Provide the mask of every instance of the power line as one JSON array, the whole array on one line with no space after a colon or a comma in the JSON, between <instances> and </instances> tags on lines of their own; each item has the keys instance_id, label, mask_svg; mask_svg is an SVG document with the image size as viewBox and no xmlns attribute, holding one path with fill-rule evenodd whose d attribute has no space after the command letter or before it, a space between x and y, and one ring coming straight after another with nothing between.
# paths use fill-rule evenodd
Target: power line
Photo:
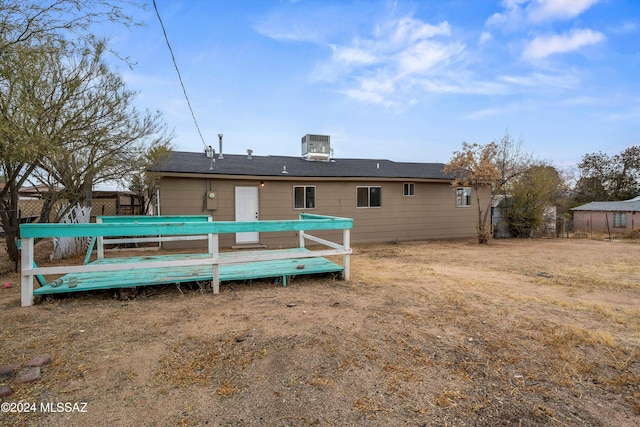
<instances>
[{"instance_id":1,"label":"power line","mask_svg":"<svg viewBox=\"0 0 640 427\"><path fill-rule=\"evenodd\" d=\"M160 15L156 4L156 0L153 0L153 4L155 11L163 32L164 36L166 42L171 55L172 60L178 76L187 104L192 116L195 125L203 145L207 148L207 144L205 142L196 118L195 114L193 110L180 72L177 63L165 29L163 22Z\"/></svg>"}]
</instances>

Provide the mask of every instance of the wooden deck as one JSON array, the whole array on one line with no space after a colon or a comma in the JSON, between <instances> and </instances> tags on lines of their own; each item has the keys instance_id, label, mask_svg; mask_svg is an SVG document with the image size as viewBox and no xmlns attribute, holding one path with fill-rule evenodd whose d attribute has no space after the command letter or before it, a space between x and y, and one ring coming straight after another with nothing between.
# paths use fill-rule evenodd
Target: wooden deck
<instances>
[{"instance_id":1,"label":"wooden deck","mask_svg":"<svg viewBox=\"0 0 640 427\"><path fill-rule=\"evenodd\" d=\"M288 277L317 273L340 272L343 279L349 280L350 268L350 230L353 224L353 219L301 213L298 220L262 221L214 221L208 216L101 217L96 223L82 224L24 224L20 226L22 254L21 302L24 307L34 305L33 295L38 295L188 282L210 282L214 294L218 294L220 282L275 277L280 278L285 286ZM62 238L90 238L91 240L83 265L71 265L37 266L34 257L34 240L53 237ZM104 245L109 244L155 242L178 241L182 240L207 240L207 253L200 253L165 255L106 258ZM219 234L248 232L293 232L298 235L298 247L291 249L221 251L219 247ZM307 233L311 231L333 231L342 233L342 242L331 241ZM309 250L304 246L307 240L325 248ZM93 246L97 245L97 259L89 263ZM326 258L335 256L342 257L342 266ZM36 279L41 286L34 290Z\"/></svg>"},{"instance_id":2,"label":"wooden deck","mask_svg":"<svg viewBox=\"0 0 640 427\"><path fill-rule=\"evenodd\" d=\"M58 286L45 285L33 291L33 295L41 295L107 289L122 288L202 281L210 283L213 279L213 272L211 266L202 265L167 267L144 268L144 263L209 258L210 254L177 254L171 255L118 258L105 258L94 261L90 265L124 264L139 263L135 269L123 271L99 271L87 273L70 273L61 277L63 283ZM280 278L282 284L286 286L288 277L294 276L336 272L343 272L343 267L323 257L283 259L279 260L253 261L225 264L224 259L238 256L238 252L220 253L219 281L223 282L267 278ZM309 251L303 247L278 251L296 253ZM250 258L257 252L240 253L240 257Z\"/></svg>"}]
</instances>

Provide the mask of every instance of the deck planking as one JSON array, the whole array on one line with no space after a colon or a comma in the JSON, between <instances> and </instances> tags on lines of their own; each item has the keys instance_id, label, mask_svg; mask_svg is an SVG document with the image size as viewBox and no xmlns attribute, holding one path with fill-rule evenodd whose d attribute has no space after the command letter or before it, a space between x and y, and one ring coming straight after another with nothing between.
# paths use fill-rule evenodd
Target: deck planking
<instances>
[{"instance_id":1,"label":"deck planking","mask_svg":"<svg viewBox=\"0 0 640 427\"><path fill-rule=\"evenodd\" d=\"M96 290L111 289L202 281L211 281L213 277L213 267L209 265L149 268L139 267L131 270L83 273L70 273L60 277L63 281L61 285L56 287L46 285L34 290L33 295L43 295ZM336 272L342 272L344 267L323 257L312 257L277 260L257 261L244 261L236 263L219 265L219 280L223 282L267 278L282 278L282 282L286 287L287 277L302 275ZM89 264L111 264L142 263L152 261L170 261L192 259L203 259L210 258L211 254L203 253L201 254L182 254L130 257L122 258L106 258L93 261ZM232 256L238 257L238 252L220 253L221 258ZM258 251L246 251L239 256L249 258ZM297 252L309 250L303 248L295 248L281 251ZM69 284L76 284L72 288Z\"/></svg>"}]
</instances>

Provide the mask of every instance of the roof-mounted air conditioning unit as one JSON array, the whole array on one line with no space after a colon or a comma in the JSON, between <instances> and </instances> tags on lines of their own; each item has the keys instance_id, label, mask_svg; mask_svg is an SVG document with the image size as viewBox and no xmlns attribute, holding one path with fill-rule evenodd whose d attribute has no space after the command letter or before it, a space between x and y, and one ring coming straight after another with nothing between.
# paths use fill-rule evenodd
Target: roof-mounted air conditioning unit
<instances>
[{"instance_id":1,"label":"roof-mounted air conditioning unit","mask_svg":"<svg viewBox=\"0 0 640 427\"><path fill-rule=\"evenodd\" d=\"M331 154L330 141L330 136L326 135L322 135L306 134L302 139L302 158L311 161L330 161Z\"/></svg>"}]
</instances>

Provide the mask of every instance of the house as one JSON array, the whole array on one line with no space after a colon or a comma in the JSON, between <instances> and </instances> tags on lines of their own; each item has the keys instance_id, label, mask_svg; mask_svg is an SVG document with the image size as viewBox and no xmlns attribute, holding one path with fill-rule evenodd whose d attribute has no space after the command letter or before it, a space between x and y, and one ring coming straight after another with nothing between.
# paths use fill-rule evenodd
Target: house
<instances>
[{"instance_id":1,"label":"house","mask_svg":"<svg viewBox=\"0 0 640 427\"><path fill-rule=\"evenodd\" d=\"M636 226L640 227L640 196L632 199L623 201L597 202L591 202L571 209L573 212L573 227L575 231L589 232L620 233L629 233L635 230Z\"/></svg>"},{"instance_id":2,"label":"house","mask_svg":"<svg viewBox=\"0 0 640 427\"><path fill-rule=\"evenodd\" d=\"M408 163L377 159L361 159L333 158L329 136L307 134L302 139L302 155L298 157L276 156L257 156L249 149L245 155L214 153L213 149L206 150L208 154L177 151L160 167L153 170L159 175L159 213L163 215L211 215L214 221L243 221L297 219L301 212L333 216L353 218L352 242L386 242L477 237L478 213L475 196L470 188L455 188L451 186L452 177L443 172L444 163ZM221 244L226 246L259 244L274 247L286 247L296 243L296 232L272 236L267 233L238 233L234 236L221 236ZM485 207L490 195L488 191L480 198Z\"/></svg>"}]
</instances>

